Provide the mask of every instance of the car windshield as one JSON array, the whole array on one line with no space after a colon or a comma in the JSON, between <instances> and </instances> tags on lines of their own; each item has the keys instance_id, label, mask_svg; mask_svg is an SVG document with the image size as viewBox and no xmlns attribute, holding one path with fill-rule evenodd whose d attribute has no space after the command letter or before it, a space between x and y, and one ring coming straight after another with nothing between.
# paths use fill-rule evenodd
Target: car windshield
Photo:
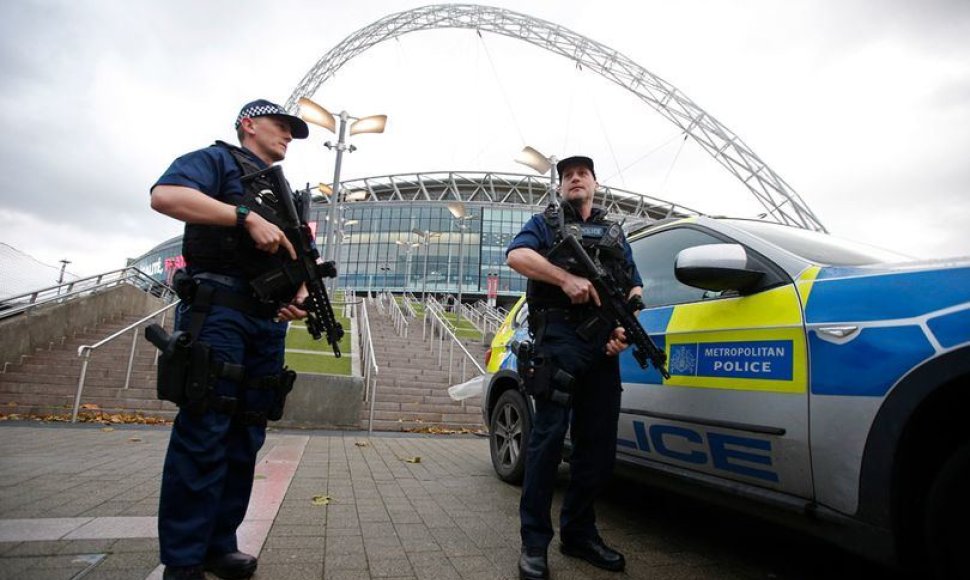
<instances>
[{"instance_id":1,"label":"car windshield","mask_svg":"<svg viewBox=\"0 0 970 580\"><path fill-rule=\"evenodd\" d=\"M838 238L830 235L779 224L749 220L727 219L724 222L764 239L809 261L823 265L844 266L856 266L880 263L903 262L913 258L887 250Z\"/></svg>"}]
</instances>

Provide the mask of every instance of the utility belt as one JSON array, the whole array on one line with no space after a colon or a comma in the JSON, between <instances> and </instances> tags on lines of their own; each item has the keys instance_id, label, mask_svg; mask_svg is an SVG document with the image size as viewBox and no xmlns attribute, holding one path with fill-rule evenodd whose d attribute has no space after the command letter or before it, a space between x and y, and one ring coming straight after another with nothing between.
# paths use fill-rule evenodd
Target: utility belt
<instances>
[{"instance_id":1,"label":"utility belt","mask_svg":"<svg viewBox=\"0 0 970 580\"><path fill-rule=\"evenodd\" d=\"M229 287L247 287L248 283L243 279L225 275L210 273L202 273L191 275L180 269L175 272L172 283L176 293L183 302L193 305L200 290L212 293L206 299L209 305L228 307L256 318L268 319L275 317L279 307L279 303L262 301L252 294L245 294L209 284L204 282L212 282Z\"/></svg>"},{"instance_id":2,"label":"utility belt","mask_svg":"<svg viewBox=\"0 0 970 580\"><path fill-rule=\"evenodd\" d=\"M161 351L158 362L157 381L157 397L169 401L197 416L211 410L231 415L233 419L247 425L265 425L268 419L274 421L281 419L286 397L292 389L297 375L294 371L284 368L281 374L258 377L246 377L244 366L237 364L213 360L209 344L196 340L212 305L226 306L248 314L244 308L253 302L266 307L253 298L199 283L180 270L173 281L180 297L192 306L187 314L191 316L188 331L175 331L171 336L158 324L149 325L145 332L146 338ZM266 412L254 412L245 408L244 389L271 389L274 393L272 406ZM227 379L237 384L240 390L238 398L214 394L215 383L220 379Z\"/></svg>"},{"instance_id":3,"label":"utility belt","mask_svg":"<svg viewBox=\"0 0 970 580\"><path fill-rule=\"evenodd\" d=\"M544 318L544 322L565 322L573 325L577 325L597 315L595 309L584 306L585 307L567 308L558 308L560 307L530 309L530 316L533 316L534 311L537 322L542 322L538 319Z\"/></svg>"},{"instance_id":4,"label":"utility belt","mask_svg":"<svg viewBox=\"0 0 970 580\"><path fill-rule=\"evenodd\" d=\"M530 308L529 315L529 324L537 343L541 342L541 337L545 332L547 323L564 323L574 328L575 333L582 339L591 343L606 342L614 326L602 314L596 307L584 306L568 308L552 307L546 308L540 307Z\"/></svg>"},{"instance_id":5,"label":"utility belt","mask_svg":"<svg viewBox=\"0 0 970 580\"><path fill-rule=\"evenodd\" d=\"M515 347L518 374L522 380L523 388L526 393L538 400L548 400L567 407L571 404L575 377L561 368L555 359L541 351L548 323L564 322L573 327L577 327L594 315L594 310L587 307L569 308L560 308L556 307L546 308L530 305L529 318L529 326L533 339L519 342Z\"/></svg>"}]
</instances>

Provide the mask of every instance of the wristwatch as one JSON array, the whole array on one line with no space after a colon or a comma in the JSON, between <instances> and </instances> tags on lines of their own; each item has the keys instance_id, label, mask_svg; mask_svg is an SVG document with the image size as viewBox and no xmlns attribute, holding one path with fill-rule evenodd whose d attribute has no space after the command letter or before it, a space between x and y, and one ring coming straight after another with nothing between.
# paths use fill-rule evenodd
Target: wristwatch
<instances>
[{"instance_id":1,"label":"wristwatch","mask_svg":"<svg viewBox=\"0 0 970 580\"><path fill-rule=\"evenodd\" d=\"M235 207L236 219L236 224L237 228L243 228L246 220L251 210L247 206L243 205L239 205Z\"/></svg>"}]
</instances>

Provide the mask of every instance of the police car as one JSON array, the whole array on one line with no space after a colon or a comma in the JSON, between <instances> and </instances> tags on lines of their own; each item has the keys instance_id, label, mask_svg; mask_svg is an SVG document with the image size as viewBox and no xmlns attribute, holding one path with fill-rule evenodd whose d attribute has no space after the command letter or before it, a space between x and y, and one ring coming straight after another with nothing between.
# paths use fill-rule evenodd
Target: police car
<instances>
[{"instance_id":1,"label":"police car","mask_svg":"<svg viewBox=\"0 0 970 580\"><path fill-rule=\"evenodd\" d=\"M658 483L710 499L726 501L819 534L857 552L890 564L927 561L940 576L970 575L970 565L961 552L970 542L970 258L915 262L898 255L810 231L759 221L700 217L649 226L630 235L634 257L644 281L644 308L638 320L668 357L669 380L653 368L641 369L628 349L620 356L623 392L618 430L617 461ZM527 335L527 307L521 299L512 310L489 350L483 414L490 431L492 462L501 480L521 482L532 409L520 389L513 346Z\"/></svg>"}]
</instances>

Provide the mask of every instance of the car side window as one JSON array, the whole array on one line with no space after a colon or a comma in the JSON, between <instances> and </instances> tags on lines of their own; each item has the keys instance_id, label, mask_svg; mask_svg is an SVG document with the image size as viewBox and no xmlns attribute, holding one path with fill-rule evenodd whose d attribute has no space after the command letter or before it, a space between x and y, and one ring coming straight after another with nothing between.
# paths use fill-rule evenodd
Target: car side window
<instances>
[{"instance_id":1,"label":"car side window","mask_svg":"<svg viewBox=\"0 0 970 580\"><path fill-rule=\"evenodd\" d=\"M718 297L720 293L715 293L686 285L677 280L674 273L674 265L677 254L687 248L704 245L725 243L724 241L700 230L689 228L675 228L658 232L631 242L633 257L643 281L643 301L647 307L693 302Z\"/></svg>"}]
</instances>

